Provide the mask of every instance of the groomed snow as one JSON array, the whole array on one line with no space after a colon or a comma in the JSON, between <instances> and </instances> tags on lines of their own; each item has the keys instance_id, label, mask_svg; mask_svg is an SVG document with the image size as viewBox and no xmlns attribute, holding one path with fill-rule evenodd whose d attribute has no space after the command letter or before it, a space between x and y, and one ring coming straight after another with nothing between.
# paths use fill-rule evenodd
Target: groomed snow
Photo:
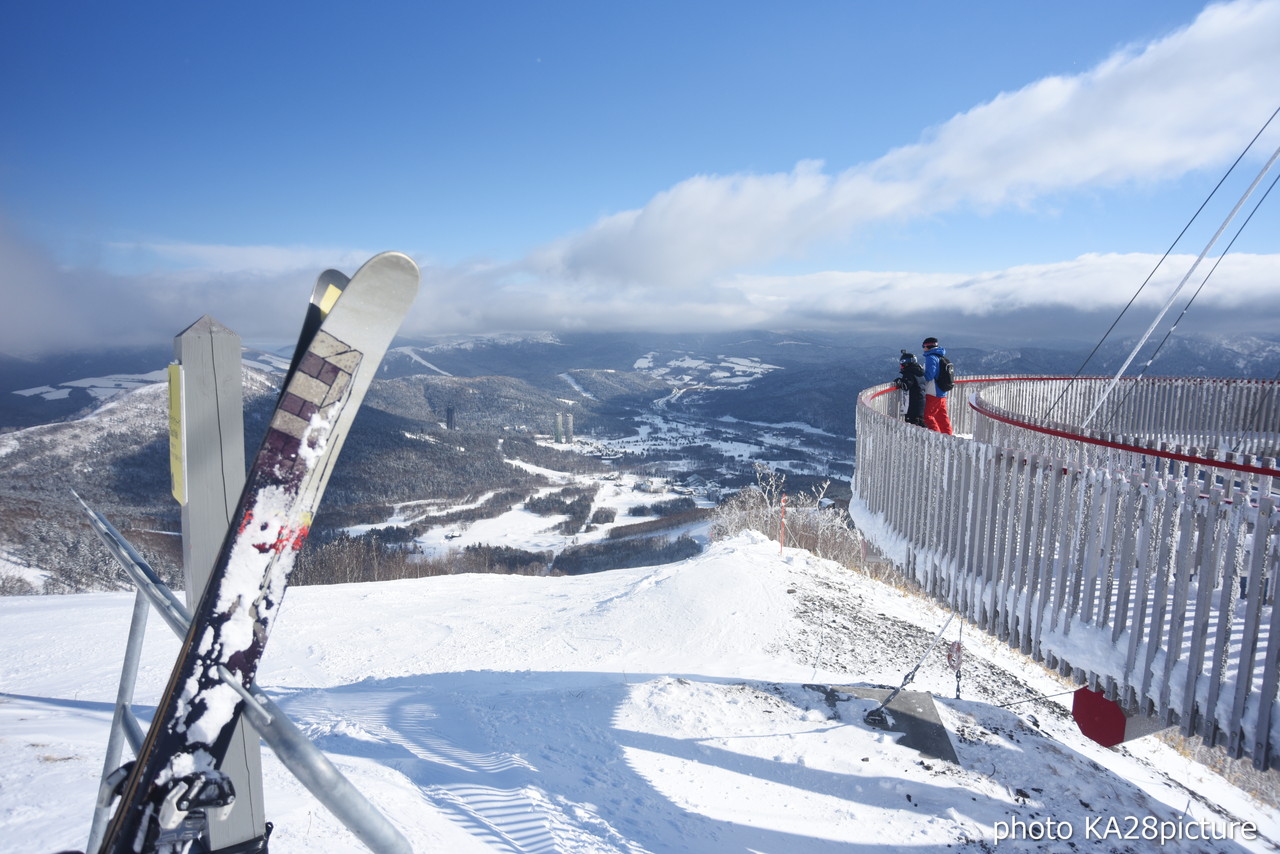
<instances>
[{"instance_id":1,"label":"groomed snow","mask_svg":"<svg viewBox=\"0 0 1280 854\"><path fill-rule=\"evenodd\" d=\"M292 589L286 597L258 681L370 799L388 814L419 852L673 852L1052 851L1273 852L1280 833L1277 814L1152 738L1108 751L1081 738L1063 709L1068 697L996 707L1070 688L999 644L967 628L960 696L939 644L909 688L932 691L961 761L959 766L921 755L862 722L870 703L846 698L832 707L805 683L897 685L925 651L948 615L931 604L749 533L713 546L699 558L681 564L563 578L469 575L385 583ZM84 846L133 595L0 598L0 851L40 854ZM268 753L264 753L266 801L274 854L363 850ZM140 705L156 701L178 642L153 618L136 696ZM1172 829L1231 839L1152 841L1140 836ZM1058 840L996 839L997 829ZM1261 836L1250 841L1240 822L1256 822ZM944 639L959 637L954 621Z\"/></svg>"}]
</instances>

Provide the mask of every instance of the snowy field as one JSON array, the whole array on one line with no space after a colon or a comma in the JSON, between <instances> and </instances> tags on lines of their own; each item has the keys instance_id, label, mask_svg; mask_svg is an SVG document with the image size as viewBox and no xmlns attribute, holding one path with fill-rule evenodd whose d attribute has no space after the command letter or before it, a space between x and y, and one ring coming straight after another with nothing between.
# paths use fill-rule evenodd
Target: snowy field
<instances>
[{"instance_id":1,"label":"snowy field","mask_svg":"<svg viewBox=\"0 0 1280 854\"><path fill-rule=\"evenodd\" d=\"M1108 751L1081 738L1058 699L998 707L1069 687L977 632L964 631L966 662L959 684L938 650L926 659L911 689L933 691L960 765L926 757L862 722L870 703L850 698L831 705L806 683L898 685L928 647L947 615L931 605L752 534L717 544L695 560L669 566L556 578L479 575L290 590L258 680L368 797L391 817L418 852L678 852L1045 851L1265 852L1277 850L1280 822L1275 813L1153 738ZM85 843L133 596L108 593L0 599L0 851L46 854ZM274 854L359 851L359 844L266 751L265 786ZM178 644L159 620L152 618L137 697L143 711L158 697Z\"/></svg>"},{"instance_id":2,"label":"snowy field","mask_svg":"<svg viewBox=\"0 0 1280 854\"><path fill-rule=\"evenodd\" d=\"M506 460L509 465L544 476L551 485L536 491L532 498L554 495L567 487L598 488L592 503L592 511L609 510L615 514L613 522L592 524L592 530L569 535L555 529L569 517L561 514L543 515L526 510L523 502L499 515L462 524L431 527L413 541L426 556L441 557L474 545L504 545L535 552L546 551L558 553L571 546L605 542L612 530L659 519L655 514L633 515L631 511L638 506L672 501L683 496L670 490L671 482L622 472L605 479L598 475L577 475L540 467L517 460ZM468 504L418 501L394 506L389 518L379 523L353 526L345 529L353 535L361 535L371 531L431 523L432 518L457 510L481 506L493 493L486 493ZM655 534L672 538L688 533L705 543L710 521L660 531ZM715 503L700 497L693 499L698 507L711 508Z\"/></svg>"},{"instance_id":3,"label":"snowy field","mask_svg":"<svg viewBox=\"0 0 1280 854\"><path fill-rule=\"evenodd\" d=\"M692 445L703 444L722 460L721 469L724 475L751 473L752 462L759 462L776 471L847 479L848 472L842 470L853 455L853 439L837 436L799 422L767 423L744 421L729 417L721 417L713 420L677 413L658 406L652 411L634 416L635 434L623 437L578 439L579 450L634 454L642 457L651 453L670 453Z\"/></svg>"}]
</instances>

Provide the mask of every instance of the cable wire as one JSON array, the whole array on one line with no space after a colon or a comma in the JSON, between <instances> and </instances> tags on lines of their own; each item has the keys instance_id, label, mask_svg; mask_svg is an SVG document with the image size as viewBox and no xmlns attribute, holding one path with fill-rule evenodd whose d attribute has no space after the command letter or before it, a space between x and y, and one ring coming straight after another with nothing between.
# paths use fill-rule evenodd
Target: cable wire
<instances>
[{"instance_id":1,"label":"cable wire","mask_svg":"<svg viewBox=\"0 0 1280 854\"><path fill-rule=\"evenodd\" d=\"M1239 237L1280 180L1279 173L1268 187L1225 248L1182 309L1179 315L1135 376L1136 379L1144 377L1161 350L1169 340L1187 314L1190 308L1222 261L1229 253ZM1113 413L1120 410L1124 403L1137 387L1134 383L1125 393L1113 409Z\"/></svg>"},{"instance_id":2,"label":"cable wire","mask_svg":"<svg viewBox=\"0 0 1280 854\"><path fill-rule=\"evenodd\" d=\"M1080 378L1088 364L1094 357L1141 293L1221 187L1280 112L1280 106L1271 115L1226 171L1150 272L1076 371L1071 381L1065 384L1058 396L1045 412L1042 419L1047 421L1069 391L1074 382Z\"/></svg>"},{"instance_id":3,"label":"cable wire","mask_svg":"<svg viewBox=\"0 0 1280 854\"><path fill-rule=\"evenodd\" d=\"M1110 381L1090 413L1081 424L1081 428L1087 428L1113 392L1121 377L1158 326L1178 295L1211 250L1272 167L1280 158L1280 146L1274 152L1245 191L1178 284L1130 354Z\"/></svg>"}]
</instances>

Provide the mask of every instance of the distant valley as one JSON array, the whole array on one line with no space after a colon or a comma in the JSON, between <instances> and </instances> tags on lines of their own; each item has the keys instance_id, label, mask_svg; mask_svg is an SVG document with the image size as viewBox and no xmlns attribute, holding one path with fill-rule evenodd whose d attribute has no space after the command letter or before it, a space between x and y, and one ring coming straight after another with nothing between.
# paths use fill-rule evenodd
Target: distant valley
<instances>
[{"instance_id":1,"label":"distant valley","mask_svg":"<svg viewBox=\"0 0 1280 854\"><path fill-rule=\"evenodd\" d=\"M728 492L752 481L757 463L786 474L794 488L831 480L831 497L847 494L854 453L854 406L859 390L894 378L898 352L892 342L852 341L834 334L753 332L714 335L560 334L484 336L396 342L365 402L317 520L321 540L347 527L383 522L398 503L429 501L445 507L496 494L533 495L554 486L540 471L631 474L678 483L690 478ZM161 567L176 567L178 510L168 492L167 406L163 383L169 350L66 355L37 361L0 360L0 575L26 573L51 593L119 585L119 574L85 528L70 493L73 488L104 512ZM1187 340L1167 345L1152 374L1273 377L1280 366L1280 342ZM1074 374L1088 350L950 347L948 352L963 374ZM254 453L288 356L247 346L244 355L246 449ZM1113 372L1126 354L1122 344L1100 354L1088 373ZM578 441L556 444L557 423L563 440L570 429Z\"/></svg>"}]
</instances>

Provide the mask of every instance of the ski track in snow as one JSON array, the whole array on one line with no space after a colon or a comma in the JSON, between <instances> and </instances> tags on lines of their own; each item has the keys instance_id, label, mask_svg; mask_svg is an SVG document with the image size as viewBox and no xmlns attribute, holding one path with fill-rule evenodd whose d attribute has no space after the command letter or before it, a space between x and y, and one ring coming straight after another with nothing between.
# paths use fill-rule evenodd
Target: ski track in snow
<instances>
[{"instance_id":1,"label":"ski track in snow","mask_svg":"<svg viewBox=\"0 0 1280 854\"><path fill-rule=\"evenodd\" d=\"M897 685L947 620L940 608L751 534L725 541L683 564L561 578L477 575L292 590L280 615L258 681L358 787L406 833L416 851L614 854L915 851L1275 851L1274 841L1172 842L1161 847L1121 840L1085 841L1086 822L1103 816L1217 821L1253 819L1271 840L1280 839L1276 814L1151 738L1111 752L1079 736L1058 699L1001 709L995 705L1065 689L1056 678L977 631L965 631L966 664L957 701L955 677L940 650L926 660L910 689L932 691L960 759L959 766L926 757L862 722L872 703L844 695L834 704L805 683ZM0 598L0 849L41 854L85 843L133 594ZM275 854L356 852L361 846L264 750L266 803ZM177 642L162 625L149 632L136 699L145 713L163 687ZM1074 841L994 841L997 821L1059 821L1074 829Z\"/></svg>"},{"instance_id":2,"label":"ski track in snow","mask_svg":"<svg viewBox=\"0 0 1280 854\"><path fill-rule=\"evenodd\" d=\"M413 347L398 347L392 349L391 352L403 354L415 362L422 365L443 376L449 377L453 375L421 357Z\"/></svg>"},{"instance_id":3,"label":"ski track in snow","mask_svg":"<svg viewBox=\"0 0 1280 854\"><path fill-rule=\"evenodd\" d=\"M576 392L584 398L591 400L598 400L595 396L587 391L574 379L570 373L566 372L557 376L568 385Z\"/></svg>"}]
</instances>

